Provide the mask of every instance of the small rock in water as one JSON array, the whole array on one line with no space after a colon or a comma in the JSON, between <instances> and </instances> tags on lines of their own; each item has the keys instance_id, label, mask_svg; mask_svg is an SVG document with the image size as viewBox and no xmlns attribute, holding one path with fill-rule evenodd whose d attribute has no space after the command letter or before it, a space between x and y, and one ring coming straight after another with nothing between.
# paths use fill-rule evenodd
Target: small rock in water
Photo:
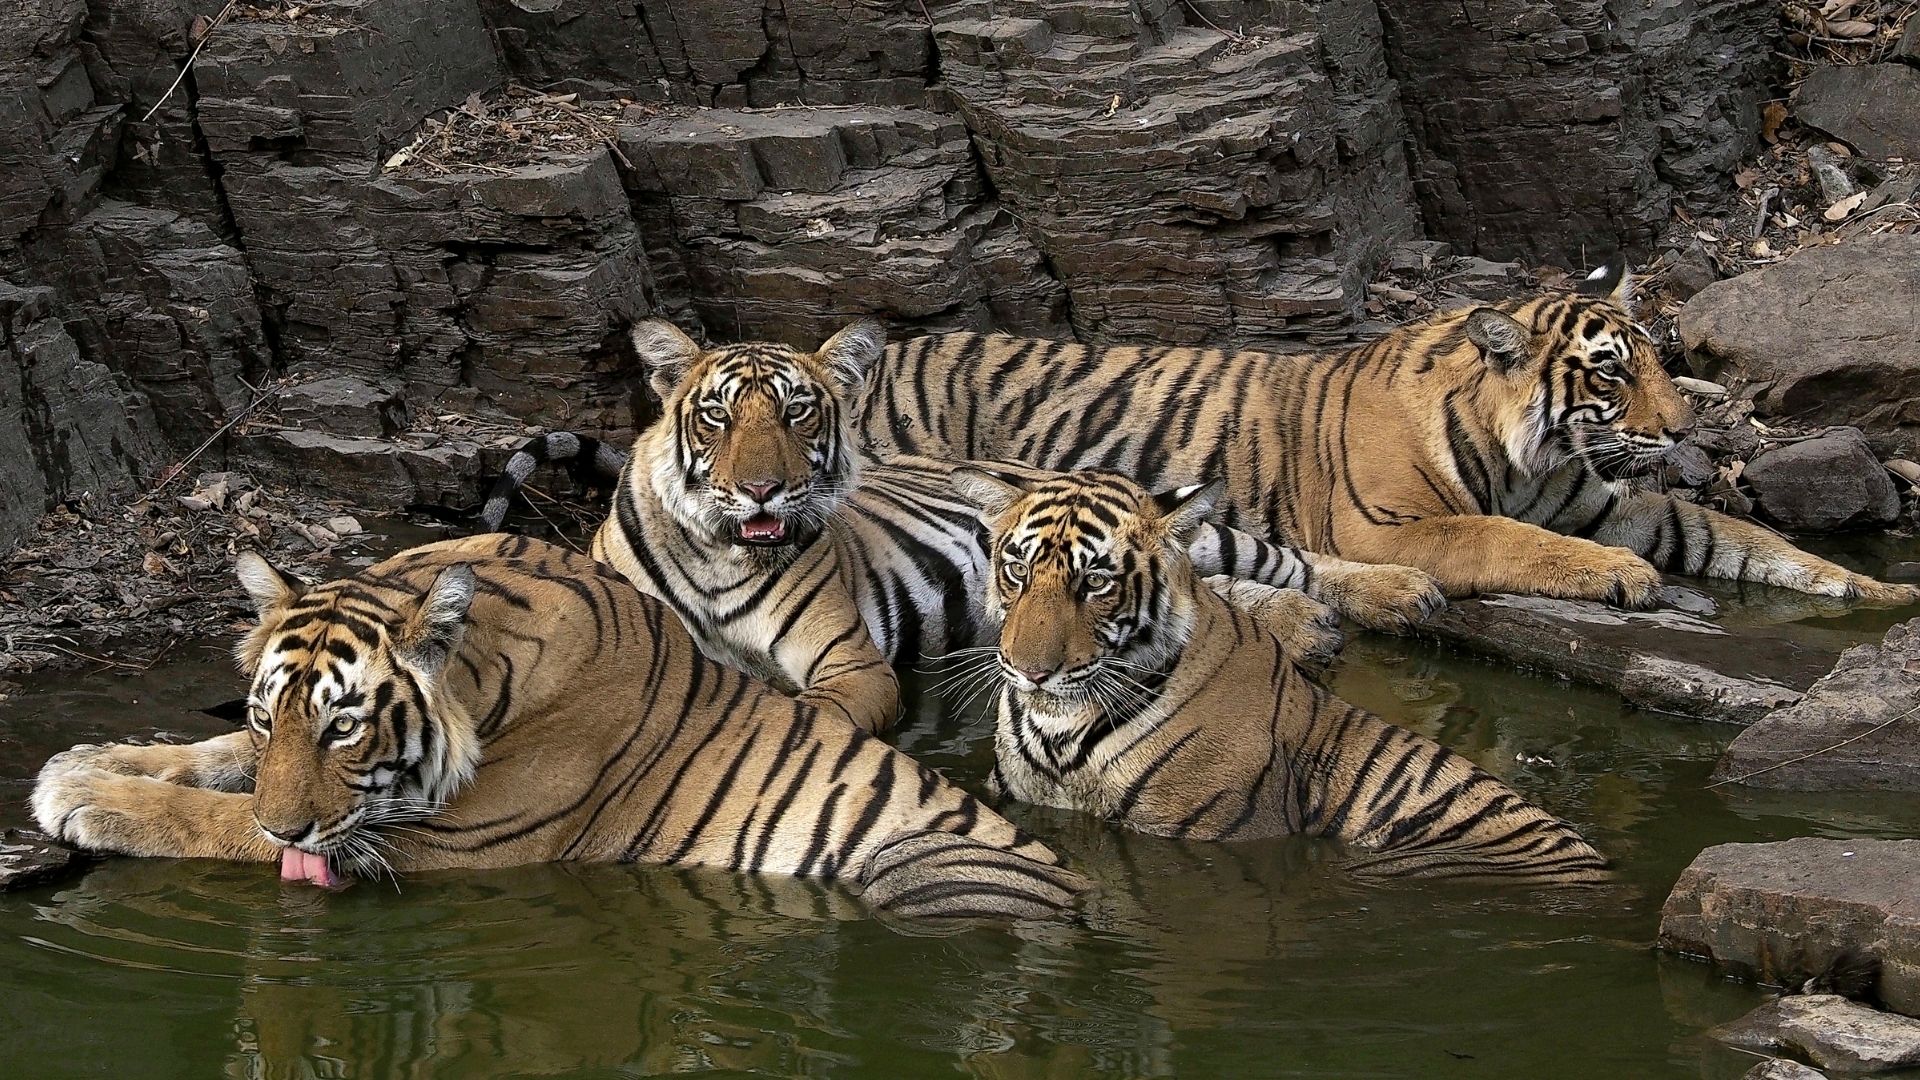
<instances>
[{"instance_id":1,"label":"small rock in water","mask_svg":"<svg viewBox=\"0 0 1920 1080\"><path fill-rule=\"evenodd\" d=\"M1775 1058L1756 1066L1743 1075L1742 1080L1827 1080L1826 1075L1810 1067L1797 1062L1782 1058Z\"/></svg>"},{"instance_id":2,"label":"small rock in water","mask_svg":"<svg viewBox=\"0 0 1920 1080\"><path fill-rule=\"evenodd\" d=\"M24 887L44 881L66 870L81 857L75 850L49 841L35 833L24 833L18 830L9 829L0 834L0 891Z\"/></svg>"},{"instance_id":3,"label":"small rock in water","mask_svg":"<svg viewBox=\"0 0 1920 1080\"><path fill-rule=\"evenodd\" d=\"M1920 876L1920 841L1803 837L1781 842L1721 845L1704 850L1680 876L1662 909L1658 941L1662 949L1710 960L1738 973L1775 985L1803 986L1815 976L1838 984L1843 975L1855 979L1849 993L1870 990L1891 1009L1920 1013L1920 967L1911 959L1920 955L1920 894L1912 885ZM1861 969L1878 961L1877 974L1868 982Z\"/></svg>"},{"instance_id":4,"label":"small rock in water","mask_svg":"<svg viewBox=\"0 0 1920 1080\"><path fill-rule=\"evenodd\" d=\"M357 519L348 515L340 515L329 518L325 523L326 528L338 536L342 537L355 535L365 531Z\"/></svg>"},{"instance_id":5,"label":"small rock in water","mask_svg":"<svg viewBox=\"0 0 1920 1080\"><path fill-rule=\"evenodd\" d=\"M1920 1065L1920 1020L1879 1011L1835 994L1786 996L1712 1032L1716 1038L1731 1045L1764 1052L1786 1050L1805 1055L1821 1067L1852 1072L1881 1071Z\"/></svg>"}]
</instances>

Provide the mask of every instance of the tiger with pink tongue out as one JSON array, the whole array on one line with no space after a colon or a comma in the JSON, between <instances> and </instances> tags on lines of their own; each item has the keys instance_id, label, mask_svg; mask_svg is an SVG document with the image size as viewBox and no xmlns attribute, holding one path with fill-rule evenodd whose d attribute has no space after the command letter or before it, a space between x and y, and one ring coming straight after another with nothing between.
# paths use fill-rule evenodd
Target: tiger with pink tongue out
<instances>
[{"instance_id":1,"label":"tiger with pink tongue out","mask_svg":"<svg viewBox=\"0 0 1920 1080\"><path fill-rule=\"evenodd\" d=\"M30 803L43 830L80 848L133 855L279 862L281 879L335 887L344 874L579 861L692 865L843 881L874 906L914 917L1043 918L1066 910L1088 883L1048 850L956 786L848 723L703 657L675 615L603 565L541 542L495 534L419 547L345 579L309 588L254 556L243 556L239 574L262 619L237 650L251 677L247 729L194 744L79 746L53 757L40 772Z\"/></svg>"}]
</instances>

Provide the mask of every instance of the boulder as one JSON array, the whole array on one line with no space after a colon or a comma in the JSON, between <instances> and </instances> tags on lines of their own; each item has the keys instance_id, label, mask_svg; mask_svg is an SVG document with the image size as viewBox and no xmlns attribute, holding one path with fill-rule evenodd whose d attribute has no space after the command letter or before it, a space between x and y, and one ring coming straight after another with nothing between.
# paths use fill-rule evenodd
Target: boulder
<instances>
[{"instance_id":1,"label":"boulder","mask_svg":"<svg viewBox=\"0 0 1920 1080\"><path fill-rule=\"evenodd\" d=\"M1920 444L1920 324L1913 305L1899 300L1920 295L1920 235L1884 234L1805 248L1779 263L1712 284L1696 295L1676 317L1676 327L1696 376L1745 388L1753 394L1757 415L1805 426L1840 424L1861 427L1881 454L1905 456Z\"/></svg>"},{"instance_id":2,"label":"boulder","mask_svg":"<svg viewBox=\"0 0 1920 1080\"><path fill-rule=\"evenodd\" d=\"M1896 58L1910 62L1920 62L1920 16L1909 15L1904 27L1903 32L1896 45L1892 55Z\"/></svg>"},{"instance_id":3,"label":"boulder","mask_svg":"<svg viewBox=\"0 0 1920 1080\"><path fill-rule=\"evenodd\" d=\"M1820 436L1763 450L1746 464L1743 477L1754 493L1759 511L1767 519L1792 532L1824 532L1889 525L1897 518L1902 504L1892 477L1882 466L1858 428L1845 427L1830 430Z\"/></svg>"},{"instance_id":4,"label":"boulder","mask_svg":"<svg viewBox=\"0 0 1920 1080\"><path fill-rule=\"evenodd\" d=\"M1479 654L1614 690L1639 708L1737 724L1749 724L1800 698L1800 691L1817 679L1841 646L1794 625L1743 627L1734 633L1703 617L1680 610L1628 611L1588 602L1503 594L1458 600L1416 628L1415 632Z\"/></svg>"},{"instance_id":5,"label":"boulder","mask_svg":"<svg viewBox=\"0 0 1920 1080\"><path fill-rule=\"evenodd\" d=\"M1793 113L1802 123L1826 132L1856 148L1865 157L1876 159L1900 158L1910 160L1920 157L1920 69L1903 63L1887 62L1871 64L1817 67L1793 93Z\"/></svg>"},{"instance_id":6,"label":"boulder","mask_svg":"<svg viewBox=\"0 0 1920 1080\"><path fill-rule=\"evenodd\" d=\"M1851 1073L1878 1072L1920 1064L1920 1020L1882 1012L1832 994L1789 995L1760 1007L1744 1017L1714 1030L1713 1037L1736 1047L1766 1053L1789 1051L1806 1057L1823 1068Z\"/></svg>"},{"instance_id":7,"label":"boulder","mask_svg":"<svg viewBox=\"0 0 1920 1080\"><path fill-rule=\"evenodd\" d=\"M1734 780L1757 787L1796 790L1875 790L1920 791L1920 716L1913 712L1920 699L1920 619L1893 626L1879 645L1860 645L1843 653L1831 672L1815 683L1802 699L1755 722L1732 741L1715 770L1714 781Z\"/></svg>"},{"instance_id":8,"label":"boulder","mask_svg":"<svg viewBox=\"0 0 1920 1080\"><path fill-rule=\"evenodd\" d=\"M1755 1066L1743 1075L1742 1080L1827 1080L1826 1075L1810 1067L1788 1059L1776 1058Z\"/></svg>"},{"instance_id":9,"label":"boulder","mask_svg":"<svg viewBox=\"0 0 1920 1080\"><path fill-rule=\"evenodd\" d=\"M1662 948L1707 959L1762 982L1797 985L1847 955L1878 960L1881 971L1875 993L1888 1007L1909 1014L1920 1012L1920 889L1920 840L1847 840L1807 837L1774 843L1721 845L1704 850L1681 875L1663 907L1658 940Z\"/></svg>"}]
</instances>

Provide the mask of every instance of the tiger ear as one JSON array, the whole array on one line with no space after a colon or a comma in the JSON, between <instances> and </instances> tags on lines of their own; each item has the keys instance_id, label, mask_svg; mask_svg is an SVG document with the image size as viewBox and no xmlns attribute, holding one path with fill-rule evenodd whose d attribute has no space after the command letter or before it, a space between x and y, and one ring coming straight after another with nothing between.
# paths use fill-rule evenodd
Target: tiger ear
<instances>
[{"instance_id":1,"label":"tiger ear","mask_svg":"<svg viewBox=\"0 0 1920 1080\"><path fill-rule=\"evenodd\" d=\"M1175 544L1183 545L1189 540L1194 530L1211 516L1225 488L1224 480L1216 478L1200 484L1184 486L1153 495L1153 500L1160 512L1161 518Z\"/></svg>"},{"instance_id":2,"label":"tiger ear","mask_svg":"<svg viewBox=\"0 0 1920 1080\"><path fill-rule=\"evenodd\" d=\"M881 355L886 339L884 328L876 320L862 319L851 324L834 335L815 354L818 361L825 366L842 392L851 396L863 386L868 372Z\"/></svg>"},{"instance_id":3,"label":"tiger ear","mask_svg":"<svg viewBox=\"0 0 1920 1080\"><path fill-rule=\"evenodd\" d=\"M1626 257L1622 254L1613 257L1587 275L1576 288L1577 294L1606 298L1628 308L1633 301L1633 281L1628 269Z\"/></svg>"},{"instance_id":4,"label":"tiger ear","mask_svg":"<svg viewBox=\"0 0 1920 1080\"><path fill-rule=\"evenodd\" d=\"M430 683L437 678L461 643L476 590L476 578L470 565L462 563L450 566L440 572L397 637L396 646L400 659Z\"/></svg>"},{"instance_id":5,"label":"tiger ear","mask_svg":"<svg viewBox=\"0 0 1920 1080\"><path fill-rule=\"evenodd\" d=\"M949 476L949 483L965 499L981 510L984 517L996 517L1002 514L1029 492L1023 481L1016 475L972 466L953 469Z\"/></svg>"},{"instance_id":6,"label":"tiger ear","mask_svg":"<svg viewBox=\"0 0 1920 1080\"><path fill-rule=\"evenodd\" d=\"M663 404L668 401L702 351L699 345L671 323L658 319L649 319L631 327L630 337L635 353L645 369L650 386Z\"/></svg>"},{"instance_id":7,"label":"tiger ear","mask_svg":"<svg viewBox=\"0 0 1920 1080\"><path fill-rule=\"evenodd\" d=\"M1529 329L1510 316L1493 308L1481 307L1471 312L1466 319L1466 334L1469 340L1480 349L1488 365L1502 373L1508 372L1530 360L1532 352L1532 334Z\"/></svg>"},{"instance_id":8,"label":"tiger ear","mask_svg":"<svg viewBox=\"0 0 1920 1080\"><path fill-rule=\"evenodd\" d=\"M309 588L305 583L279 570L260 554L253 551L244 551L237 557L235 568L237 578L252 602L256 612L262 620L292 604Z\"/></svg>"}]
</instances>

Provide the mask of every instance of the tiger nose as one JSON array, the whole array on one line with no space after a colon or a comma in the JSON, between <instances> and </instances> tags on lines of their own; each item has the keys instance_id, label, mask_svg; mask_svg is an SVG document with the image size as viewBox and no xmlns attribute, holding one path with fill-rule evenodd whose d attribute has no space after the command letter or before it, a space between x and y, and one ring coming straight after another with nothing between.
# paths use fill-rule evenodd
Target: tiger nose
<instances>
[{"instance_id":1,"label":"tiger nose","mask_svg":"<svg viewBox=\"0 0 1920 1080\"><path fill-rule=\"evenodd\" d=\"M316 822L310 821L295 829L285 832L279 831L262 826L262 830L269 838L282 845L293 846L309 838L313 832Z\"/></svg>"},{"instance_id":2,"label":"tiger nose","mask_svg":"<svg viewBox=\"0 0 1920 1080\"><path fill-rule=\"evenodd\" d=\"M782 485L777 481L761 481L742 484L743 489L757 501L763 503L769 501L780 489Z\"/></svg>"},{"instance_id":3,"label":"tiger nose","mask_svg":"<svg viewBox=\"0 0 1920 1080\"><path fill-rule=\"evenodd\" d=\"M1040 669L1020 668L1020 673L1031 682L1037 685L1043 682L1054 673L1055 669Z\"/></svg>"}]
</instances>

